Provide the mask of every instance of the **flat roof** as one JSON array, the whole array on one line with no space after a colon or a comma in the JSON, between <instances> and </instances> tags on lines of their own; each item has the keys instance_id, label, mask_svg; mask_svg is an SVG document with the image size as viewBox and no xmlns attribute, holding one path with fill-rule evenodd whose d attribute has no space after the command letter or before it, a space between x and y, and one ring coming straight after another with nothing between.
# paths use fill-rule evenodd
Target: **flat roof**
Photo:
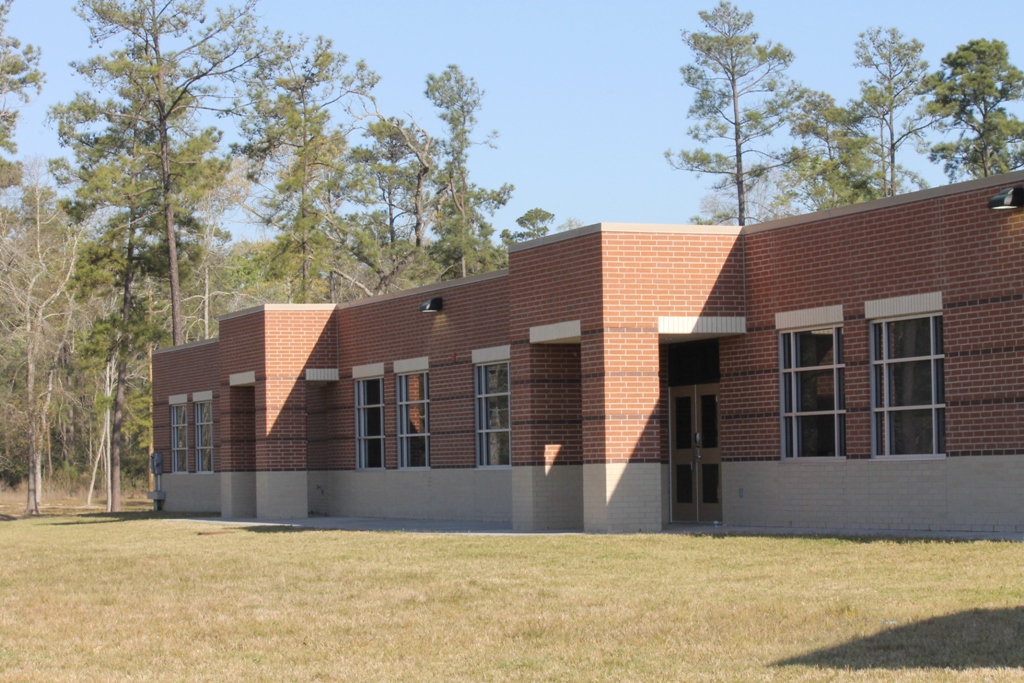
<instances>
[{"instance_id":1,"label":"flat roof","mask_svg":"<svg viewBox=\"0 0 1024 683\"><path fill-rule=\"evenodd\" d=\"M153 354L156 355L173 351L185 350L219 342L219 337L215 337L209 339L196 341L177 346L173 346L162 348L153 349Z\"/></svg>"},{"instance_id":2,"label":"flat roof","mask_svg":"<svg viewBox=\"0 0 1024 683\"><path fill-rule=\"evenodd\" d=\"M674 224L651 224L602 222L562 232L547 235L530 241L509 246L508 251L512 253L553 243L599 233L673 234L738 236L752 234L883 209L991 187L1001 187L1024 183L1024 170L940 186L846 206L742 227L736 226ZM264 304L221 315L217 319L221 321L265 311L335 310L357 307L399 298L415 296L506 276L507 269L466 277L337 304ZM185 349L216 342L216 338L153 351L157 353Z\"/></svg>"},{"instance_id":3,"label":"flat roof","mask_svg":"<svg viewBox=\"0 0 1024 683\"><path fill-rule=\"evenodd\" d=\"M432 292L503 277L508 274L507 269L473 275L462 278L435 283L419 287L336 304L283 304L267 303L232 312L218 316L216 320L221 321L266 311L305 311L340 310L404 297L417 296Z\"/></svg>"},{"instance_id":4,"label":"flat roof","mask_svg":"<svg viewBox=\"0 0 1024 683\"><path fill-rule=\"evenodd\" d=\"M744 226L652 224L602 222L563 232L551 234L529 241L509 246L508 251L512 253L586 235L603 232L657 234L746 235L888 208L991 187L1011 186L1024 183L1024 170L931 188L821 211Z\"/></svg>"},{"instance_id":5,"label":"flat roof","mask_svg":"<svg viewBox=\"0 0 1024 683\"><path fill-rule=\"evenodd\" d=\"M861 213L957 194L969 192L990 187L1014 186L1024 182L1024 171L1016 171L1008 173L935 187L845 206L746 226L742 230L742 234L750 234Z\"/></svg>"}]
</instances>

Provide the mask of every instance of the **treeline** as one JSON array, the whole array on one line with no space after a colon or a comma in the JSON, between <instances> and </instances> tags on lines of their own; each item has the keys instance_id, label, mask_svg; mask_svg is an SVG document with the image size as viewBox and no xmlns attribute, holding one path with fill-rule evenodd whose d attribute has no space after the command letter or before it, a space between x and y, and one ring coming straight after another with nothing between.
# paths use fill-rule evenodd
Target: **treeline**
<instances>
[{"instance_id":1,"label":"treeline","mask_svg":"<svg viewBox=\"0 0 1024 683\"><path fill-rule=\"evenodd\" d=\"M1024 73L1010 63L1006 44L997 40L973 39L946 55L935 72L922 57L925 45L893 28L872 28L861 33L853 48L853 64L864 76L858 97L843 105L830 94L801 86L786 75L795 55L783 45L761 38L753 29L754 16L723 0L713 10L698 12L703 31L682 31L682 39L694 60L681 69L684 84L696 94L688 113L694 123L687 132L702 146L664 154L673 168L715 176L714 193L704 198L699 222L743 225L885 197L925 187L925 181L907 166L907 155L925 153L931 162L941 164L951 181L995 175L1024 166L1024 124L1005 107L1024 98Z\"/></svg>"},{"instance_id":2,"label":"treeline","mask_svg":"<svg viewBox=\"0 0 1024 683\"><path fill-rule=\"evenodd\" d=\"M491 216L511 199L512 184L487 189L474 182L469 159L474 147L493 143L493 135L477 131L483 89L455 65L426 77L423 95L438 117L427 124L385 112L373 93L379 77L363 62L352 62L325 38L292 37L268 31L254 20L256 0L219 10L198 0L79 0L75 8L102 54L73 64L82 88L49 111L49 121L67 154L62 160L17 160L13 134L20 104L40 92L39 52L6 34L6 20L13 0L0 0L0 147L8 158L0 163L0 358L6 381L0 387L7 414L0 424L0 483L27 486L28 511L37 512L43 486L104 488L110 510L119 509L122 478L135 487L144 485L150 442L149 361L154 348L215 337L218 314L265 302L340 302L501 268L510 243L545 235L556 223L552 213L533 208L496 236ZM1021 98L1024 80L998 41L973 41L951 53L934 73L920 57L923 46L892 29L867 30L854 48L857 62L866 72L858 101L840 105L830 95L801 88L786 77L793 53L753 33L753 17L724 2L700 16L705 30L682 33L694 61L682 69L684 83L695 91L690 134L703 146L666 155L674 167L720 178L698 221L743 223L895 194L924 185L903 163L905 151L922 148L954 178L1000 173L1021 166L1024 129L1003 105ZM224 227L235 221L263 227L264 237L235 241ZM926 143L928 131L945 135L944 142Z\"/></svg>"},{"instance_id":3,"label":"treeline","mask_svg":"<svg viewBox=\"0 0 1024 683\"><path fill-rule=\"evenodd\" d=\"M44 481L71 487L106 480L110 509L118 510L122 472L134 486L145 483L150 431L148 367L153 348L215 337L217 314L265 302L339 302L504 267L506 243L545 233L555 217L539 209L530 212L497 241L489 218L511 198L512 184L486 189L473 181L468 160L473 146L490 144L493 136L476 131L484 91L455 65L426 77L424 95L437 113L439 135L417 122L382 112L372 92L379 77L362 62L352 63L326 39L292 38L257 25L254 0L227 9L208 9L201 0L80 0L75 9L103 54L74 64L82 91L51 109L48 118L68 156L56 161L4 162L0 278L0 358L6 379L0 397L9 408L0 426L0 482L10 486L27 483L29 512L37 512ZM40 91L39 53L2 31L0 146L13 156L17 106ZM234 242L223 226L233 220L263 226L268 237ZM228 146L218 125L232 125L237 141ZM0 1L0 27L4 28L13 0Z\"/></svg>"}]
</instances>

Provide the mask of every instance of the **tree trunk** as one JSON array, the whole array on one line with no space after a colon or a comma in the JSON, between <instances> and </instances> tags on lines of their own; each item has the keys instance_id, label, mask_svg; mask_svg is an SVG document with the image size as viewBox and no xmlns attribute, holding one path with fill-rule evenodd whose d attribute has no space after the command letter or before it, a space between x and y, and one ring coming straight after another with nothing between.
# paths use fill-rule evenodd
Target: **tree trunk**
<instances>
[{"instance_id":1,"label":"tree trunk","mask_svg":"<svg viewBox=\"0 0 1024 683\"><path fill-rule=\"evenodd\" d=\"M159 147L161 166L161 175L162 197L167 242L172 320L172 338L174 347L184 343L181 294L180 290L174 214L173 189L173 178L171 170L170 153L171 144L168 118L170 114L166 107L164 74L162 65L156 75L156 84L158 89L156 105L158 109ZM159 63L161 60L160 35L157 31L153 36L152 48Z\"/></svg>"},{"instance_id":2,"label":"tree trunk","mask_svg":"<svg viewBox=\"0 0 1024 683\"><path fill-rule=\"evenodd\" d=\"M204 289L203 306L204 328L204 339L210 339L210 270L208 262L204 269ZM150 362L152 357L152 348L150 345Z\"/></svg>"},{"instance_id":3,"label":"tree trunk","mask_svg":"<svg viewBox=\"0 0 1024 683\"><path fill-rule=\"evenodd\" d=\"M742 130L740 124L739 96L736 82L734 78L731 84L732 90L732 99L734 115L734 133L736 168L736 180L738 211L738 226L744 226L746 219L746 207L745 182L742 152Z\"/></svg>"},{"instance_id":4,"label":"tree trunk","mask_svg":"<svg viewBox=\"0 0 1024 683\"><path fill-rule=\"evenodd\" d=\"M113 411L110 441L110 466L108 474L109 484L109 502L108 506L110 512L121 512L120 465L122 440L123 410L125 399L127 379L127 362L123 359L119 359L117 365L117 383Z\"/></svg>"},{"instance_id":5,"label":"tree trunk","mask_svg":"<svg viewBox=\"0 0 1024 683\"><path fill-rule=\"evenodd\" d=\"M148 381L150 386L152 386L153 380L153 343L147 344L148 360ZM153 455L155 447L154 442L154 429L153 420L150 418L148 430L148 454L150 457ZM147 466L148 478L148 490L155 490L155 476L150 468Z\"/></svg>"},{"instance_id":6,"label":"tree trunk","mask_svg":"<svg viewBox=\"0 0 1024 683\"><path fill-rule=\"evenodd\" d=\"M104 428L101 432L99 445L96 452L93 464L92 475L89 490L87 496L87 506L91 506L98 471L101 460L105 460L104 456L109 430L110 415L109 410L105 411L104 420Z\"/></svg>"},{"instance_id":7,"label":"tree trunk","mask_svg":"<svg viewBox=\"0 0 1024 683\"><path fill-rule=\"evenodd\" d=\"M49 411L53 393L54 375L56 371L56 360L48 374L46 398L40 413L42 432L46 440L47 470L47 475L52 487L53 481L52 442L51 427L48 420Z\"/></svg>"},{"instance_id":8,"label":"tree trunk","mask_svg":"<svg viewBox=\"0 0 1024 683\"><path fill-rule=\"evenodd\" d=\"M172 339L175 346L181 345L185 343L183 332L181 297L179 282L178 263L174 222L174 207L171 195L172 187L169 153L169 140L167 136L166 124L161 132L161 153L164 199L164 211L168 249L168 259L172 321Z\"/></svg>"},{"instance_id":9,"label":"tree trunk","mask_svg":"<svg viewBox=\"0 0 1024 683\"><path fill-rule=\"evenodd\" d=\"M35 381L34 344L31 338L32 330L29 324L29 337L26 350L27 377L26 381L28 424L28 473L26 513L30 515L40 515L39 503L40 495L37 473L40 464L36 441L35 398Z\"/></svg>"},{"instance_id":10,"label":"tree trunk","mask_svg":"<svg viewBox=\"0 0 1024 683\"><path fill-rule=\"evenodd\" d=\"M888 144L889 158L889 191L888 196L894 196L897 176L896 172L895 123L892 112L890 111L888 123L889 129L889 140Z\"/></svg>"}]
</instances>

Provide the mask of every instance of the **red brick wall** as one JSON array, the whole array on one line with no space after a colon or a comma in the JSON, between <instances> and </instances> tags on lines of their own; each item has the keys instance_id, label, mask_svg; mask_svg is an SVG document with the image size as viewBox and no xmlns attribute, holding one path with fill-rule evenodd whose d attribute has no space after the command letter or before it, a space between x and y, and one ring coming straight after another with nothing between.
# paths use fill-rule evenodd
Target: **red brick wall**
<instances>
[{"instance_id":1,"label":"red brick wall","mask_svg":"<svg viewBox=\"0 0 1024 683\"><path fill-rule=\"evenodd\" d=\"M255 462L258 471L299 471L307 469L307 408L320 412L317 406L307 406L307 392L314 393L305 380L305 371L309 368L336 368L338 363L336 314L335 310L270 310L263 311L265 336L265 376L262 381L257 376L255 425L256 433Z\"/></svg>"},{"instance_id":2,"label":"red brick wall","mask_svg":"<svg viewBox=\"0 0 1024 683\"><path fill-rule=\"evenodd\" d=\"M600 234L592 234L510 253L510 310L509 331L512 344L511 380L512 384L513 465L565 464L576 465L583 463L584 441L582 390L584 371L581 344L530 345L530 327L579 320L584 337L602 328L601 272L602 256Z\"/></svg>"},{"instance_id":3,"label":"red brick wall","mask_svg":"<svg viewBox=\"0 0 1024 683\"><path fill-rule=\"evenodd\" d=\"M512 252L509 273L429 291L391 296L334 310L270 310L223 320L221 342L159 354L153 359L156 447L169 450L167 396L210 389L215 392L215 467L221 471L355 468L354 365L385 363L385 461L388 468L397 467L394 361L427 355L430 365L431 466L475 467L472 350L511 344L513 463L663 462L667 456L664 363L659 352L658 316L746 316L748 333L720 340L722 444L725 459L773 459L779 456L778 352L774 316L779 312L838 304L844 305L848 456L870 457L869 321L864 319L865 300L941 291L944 299L948 453L954 455L1024 452L1024 212L994 213L984 206L993 189L972 191L739 236L599 231ZM580 344L530 345L529 328L573 320L581 322ZM306 368L340 368L340 382L310 385L302 379ZM229 374L253 370L256 389L227 391ZM442 314L420 314L418 304L435 295L445 299Z\"/></svg>"},{"instance_id":4,"label":"red brick wall","mask_svg":"<svg viewBox=\"0 0 1024 683\"><path fill-rule=\"evenodd\" d=\"M221 392L223 398L220 402L221 409L219 415L215 413L215 430L223 434L219 453L220 466L217 471L239 472L246 471L255 471L256 435L255 406L255 387L228 387Z\"/></svg>"},{"instance_id":5,"label":"red brick wall","mask_svg":"<svg viewBox=\"0 0 1024 683\"><path fill-rule=\"evenodd\" d=\"M947 453L952 456L987 453L1024 453L1024 367L1021 340L1024 329L1024 218L1020 212L991 212L985 205L995 190L988 188L746 235L748 335L722 342L722 384L723 450L733 458L771 459L779 456L777 335L774 326L774 313L837 304L844 305L844 327L848 457L870 457L869 321L864 320L864 301L938 291L943 293L944 312Z\"/></svg>"},{"instance_id":6,"label":"red brick wall","mask_svg":"<svg viewBox=\"0 0 1024 683\"><path fill-rule=\"evenodd\" d=\"M230 374L253 371L258 381L265 379L265 321L262 313L253 313L221 320L219 349L220 357L219 385L221 389L219 402L215 407L215 432L223 435L220 449L215 455L215 461L219 461L218 471L235 472L250 472L256 470L255 451L257 438L255 417L256 405L256 387L229 387Z\"/></svg>"},{"instance_id":7,"label":"red brick wall","mask_svg":"<svg viewBox=\"0 0 1024 683\"><path fill-rule=\"evenodd\" d=\"M308 449L307 462L309 470L319 470L342 469L342 435L345 427L339 417L341 406L342 384L348 381L339 382L315 383L307 387L307 420L306 424Z\"/></svg>"},{"instance_id":8,"label":"red brick wall","mask_svg":"<svg viewBox=\"0 0 1024 683\"><path fill-rule=\"evenodd\" d=\"M394 373L394 361L428 356L429 363L430 464L432 468L476 467L472 350L508 344L508 277L499 276L466 283L455 283L443 289L397 296L339 309L337 326L340 354L340 380L337 394L323 418L338 426L331 432L337 444L323 465L330 468L355 469L355 403L352 367L383 362L385 366L385 464L387 468L397 468L396 379ZM419 305L433 296L442 296L444 304L442 312L433 314L420 313Z\"/></svg>"},{"instance_id":9,"label":"red brick wall","mask_svg":"<svg viewBox=\"0 0 1024 683\"><path fill-rule=\"evenodd\" d=\"M530 327L574 320L581 321L580 400L583 462L663 462L667 456L661 442L665 408L661 381L657 319L661 316L744 316L743 255L736 235L658 234L604 231L514 252L510 257L511 320L509 329L513 342L513 387L523 395L513 406L514 443L513 458L516 463L537 464L553 436L541 428L559 408L561 400L543 379L552 373L550 368L532 366L551 361L528 344ZM571 372L574 360L566 356L564 373Z\"/></svg>"},{"instance_id":10,"label":"red brick wall","mask_svg":"<svg viewBox=\"0 0 1024 683\"><path fill-rule=\"evenodd\" d=\"M602 267L603 330L593 337L593 351L584 350L584 356L601 365L590 375L595 379L584 388L584 414L601 425L586 444L587 461L632 462L666 462L668 453L663 432L667 432L667 414L657 326L658 317L701 316L744 316L743 246L734 235L649 234L602 232Z\"/></svg>"},{"instance_id":11,"label":"red brick wall","mask_svg":"<svg viewBox=\"0 0 1024 683\"><path fill-rule=\"evenodd\" d=\"M171 472L170 411L168 400L171 395L188 394L188 403L186 408L188 444L187 466L189 472L195 472L195 414L192 393L212 390L214 405L214 470L220 471L220 457L223 433L219 426L218 403L221 391L218 382L218 360L219 342L212 342L153 353L153 405L154 449L163 452L163 472Z\"/></svg>"},{"instance_id":12,"label":"red brick wall","mask_svg":"<svg viewBox=\"0 0 1024 683\"><path fill-rule=\"evenodd\" d=\"M579 465L583 460L582 425L582 405L580 347L575 344L519 344L513 362L513 375L516 379L513 388L513 460L516 465Z\"/></svg>"}]
</instances>

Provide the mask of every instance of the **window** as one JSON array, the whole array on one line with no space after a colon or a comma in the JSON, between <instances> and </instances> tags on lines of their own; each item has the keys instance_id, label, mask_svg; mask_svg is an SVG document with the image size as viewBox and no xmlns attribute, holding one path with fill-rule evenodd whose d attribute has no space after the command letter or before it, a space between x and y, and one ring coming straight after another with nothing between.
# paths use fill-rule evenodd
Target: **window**
<instances>
[{"instance_id":1,"label":"window","mask_svg":"<svg viewBox=\"0 0 1024 683\"><path fill-rule=\"evenodd\" d=\"M171 471L177 473L187 473L187 416L185 404L170 405L171 413Z\"/></svg>"},{"instance_id":2,"label":"window","mask_svg":"<svg viewBox=\"0 0 1024 683\"><path fill-rule=\"evenodd\" d=\"M476 366L476 392L477 450L479 466L507 466L511 464L510 455L510 406L509 383L509 362Z\"/></svg>"},{"instance_id":3,"label":"window","mask_svg":"<svg viewBox=\"0 0 1024 683\"><path fill-rule=\"evenodd\" d=\"M783 333L780 338L780 350L782 421L782 444L784 457L845 457L844 368L842 354L842 327L825 328Z\"/></svg>"},{"instance_id":4,"label":"window","mask_svg":"<svg viewBox=\"0 0 1024 683\"><path fill-rule=\"evenodd\" d=\"M399 449L399 466L403 468L424 468L429 466L429 421L428 398L428 372L398 375L397 382L398 425Z\"/></svg>"},{"instance_id":5,"label":"window","mask_svg":"<svg viewBox=\"0 0 1024 683\"><path fill-rule=\"evenodd\" d=\"M944 432L945 404L943 374L943 339L942 316L934 316L873 322L871 335L872 357L873 454L877 456L940 455L945 453Z\"/></svg>"},{"instance_id":6,"label":"window","mask_svg":"<svg viewBox=\"0 0 1024 683\"><path fill-rule=\"evenodd\" d=\"M212 401L204 401L194 403L195 413L196 445L196 472L213 472L213 434Z\"/></svg>"},{"instance_id":7,"label":"window","mask_svg":"<svg viewBox=\"0 0 1024 683\"><path fill-rule=\"evenodd\" d=\"M357 467L361 469L384 469L384 419L383 378L357 380L356 387L357 423L356 427L357 443Z\"/></svg>"}]
</instances>

